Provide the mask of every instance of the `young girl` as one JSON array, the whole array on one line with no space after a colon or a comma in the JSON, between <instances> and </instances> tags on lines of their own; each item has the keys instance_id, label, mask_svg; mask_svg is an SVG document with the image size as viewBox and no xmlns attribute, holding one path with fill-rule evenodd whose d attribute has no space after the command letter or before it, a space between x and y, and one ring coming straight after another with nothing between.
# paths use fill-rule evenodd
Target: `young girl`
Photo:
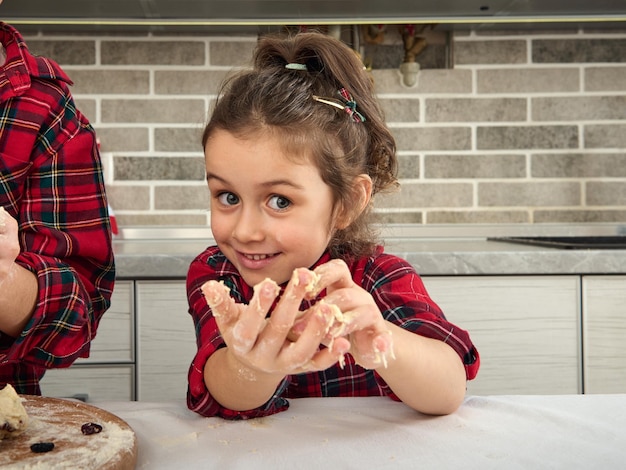
<instances>
[{"instance_id":1,"label":"young girl","mask_svg":"<svg viewBox=\"0 0 626 470\"><path fill-rule=\"evenodd\" d=\"M187 280L189 303L196 329L198 350L189 371L188 407L202 415L238 419L264 416L287 409L287 398L301 397L386 395L426 414L451 414L464 399L466 381L477 375L479 356L466 332L449 323L428 295L417 273L408 262L383 252L370 229L368 219L374 194L397 186L395 144L375 98L372 83L355 52L338 40L318 33L302 33L289 38L266 37L260 41L254 57L254 69L241 72L226 83L203 135L208 185L211 196L211 226L217 246L209 247L191 263Z\"/></svg>"}]
</instances>

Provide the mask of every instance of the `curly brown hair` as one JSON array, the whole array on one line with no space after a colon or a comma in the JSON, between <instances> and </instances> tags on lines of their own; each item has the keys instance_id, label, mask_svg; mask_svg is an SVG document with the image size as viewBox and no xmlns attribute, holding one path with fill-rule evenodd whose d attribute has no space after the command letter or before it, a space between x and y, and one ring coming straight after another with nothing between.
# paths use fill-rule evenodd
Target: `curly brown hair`
<instances>
[{"instance_id":1,"label":"curly brown hair","mask_svg":"<svg viewBox=\"0 0 626 470\"><path fill-rule=\"evenodd\" d=\"M355 202L354 183L359 175L366 174L372 179L372 195L397 187L397 164L395 140L385 124L382 111L375 96L373 84L355 51L339 40L321 33L309 32L286 36L265 36L260 39L253 57L253 69L241 71L228 79L223 85L202 138L203 149L215 129L222 129L244 139L264 132L279 136L286 154L295 159L309 158L319 169L322 179L332 190L335 207L351 221L347 226L335 230L329 245L332 256L347 259L371 254L378 240L370 220L372 204L370 200L364 210ZM359 122L342 110L315 100L313 96L336 100L340 88L348 90L357 105L357 111L366 118L364 122ZM286 68L286 64L301 64L297 69Z\"/></svg>"}]
</instances>

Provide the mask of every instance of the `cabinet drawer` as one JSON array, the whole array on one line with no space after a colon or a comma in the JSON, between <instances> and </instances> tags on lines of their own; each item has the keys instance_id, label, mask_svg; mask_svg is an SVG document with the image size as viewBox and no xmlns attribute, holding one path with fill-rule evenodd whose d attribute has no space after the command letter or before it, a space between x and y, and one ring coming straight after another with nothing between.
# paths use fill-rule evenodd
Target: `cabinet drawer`
<instances>
[{"instance_id":1,"label":"cabinet drawer","mask_svg":"<svg viewBox=\"0 0 626 470\"><path fill-rule=\"evenodd\" d=\"M581 346L580 341L580 282L578 276L513 276L509 277L477 276L460 276L456 277L425 277L424 282L432 298L443 310L446 316L451 322L468 331L481 356L481 366L476 379L468 383L468 392L474 394L569 394L582 392Z\"/></svg>"},{"instance_id":2,"label":"cabinet drawer","mask_svg":"<svg viewBox=\"0 0 626 470\"><path fill-rule=\"evenodd\" d=\"M585 393L626 393L626 276L583 276L583 320Z\"/></svg>"},{"instance_id":3,"label":"cabinet drawer","mask_svg":"<svg viewBox=\"0 0 626 470\"><path fill-rule=\"evenodd\" d=\"M186 399L188 370L196 351L195 333L192 319L188 312L185 281L136 281L138 338L137 366L138 368L137 399L144 401L181 400Z\"/></svg>"},{"instance_id":4,"label":"cabinet drawer","mask_svg":"<svg viewBox=\"0 0 626 470\"><path fill-rule=\"evenodd\" d=\"M73 397L80 398L85 397L87 401L102 400L120 400L125 401L134 399L133 389L134 379L134 366L130 365L108 366L91 365L87 366L75 365L70 368L48 370L41 382L42 395L63 398Z\"/></svg>"},{"instance_id":5,"label":"cabinet drawer","mask_svg":"<svg viewBox=\"0 0 626 470\"><path fill-rule=\"evenodd\" d=\"M116 281L110 308L103 314L95 337L91 346L90 357L77 359L76 364L95 363L134 362L134 333L133 316L134 302L132 281Z\"/></svg>"}]
</instances>

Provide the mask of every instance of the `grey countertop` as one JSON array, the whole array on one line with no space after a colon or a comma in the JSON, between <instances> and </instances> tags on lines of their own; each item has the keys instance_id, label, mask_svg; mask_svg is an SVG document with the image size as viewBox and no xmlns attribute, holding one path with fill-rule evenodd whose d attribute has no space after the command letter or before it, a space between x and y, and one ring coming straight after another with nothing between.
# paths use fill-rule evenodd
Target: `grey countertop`
<instances>
[{"instance_id":1,"label":"grey countertop","mask_svg":"<svg viewBox=\"0 0 626 470\"><path fill-rule=\"evenodd\" d=\"M500 275L615 274L626 273L626 249L564 249L533 246L491 240L474 227L467 230L458 227L451 231L439 232L433 228L413 226L396 228L383 234L386 251L407 259L421 275ZM213 244L209 229L205 227L180 233L165 230L144 232L127 229L114 243L118 279L184 279L191 261L208 246ZM545 230L541 233L564 233L564 227L559 226L557 230ZM509 231L499 228L494 233L499 236L507 236ZM516 234L526 234L523 227L515 226ZM615 234L614 226L606 229L602 234ZM588 228L579 233L591 233Z\"/></svg>"}]
</instances>

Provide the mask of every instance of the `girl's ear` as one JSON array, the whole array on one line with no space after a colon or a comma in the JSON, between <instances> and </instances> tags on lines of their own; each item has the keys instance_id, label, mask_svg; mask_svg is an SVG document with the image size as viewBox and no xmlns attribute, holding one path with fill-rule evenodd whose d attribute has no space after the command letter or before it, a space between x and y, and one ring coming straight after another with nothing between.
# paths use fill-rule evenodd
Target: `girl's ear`
<instances>
[{"instance_id":1,"label":"girl's ear","mask_svg":"<svg viewBox=\"0 0 626 470\"><path fill-rule=\"evenodd\" d=\"M344 229L350 225L366 208L371 201L373 184L369 175L365 174L360 174L354 179L351 192L352 198L350 207L342 206L338 212L335 226L338 229Z\"/></svg>"}]
</instances>

